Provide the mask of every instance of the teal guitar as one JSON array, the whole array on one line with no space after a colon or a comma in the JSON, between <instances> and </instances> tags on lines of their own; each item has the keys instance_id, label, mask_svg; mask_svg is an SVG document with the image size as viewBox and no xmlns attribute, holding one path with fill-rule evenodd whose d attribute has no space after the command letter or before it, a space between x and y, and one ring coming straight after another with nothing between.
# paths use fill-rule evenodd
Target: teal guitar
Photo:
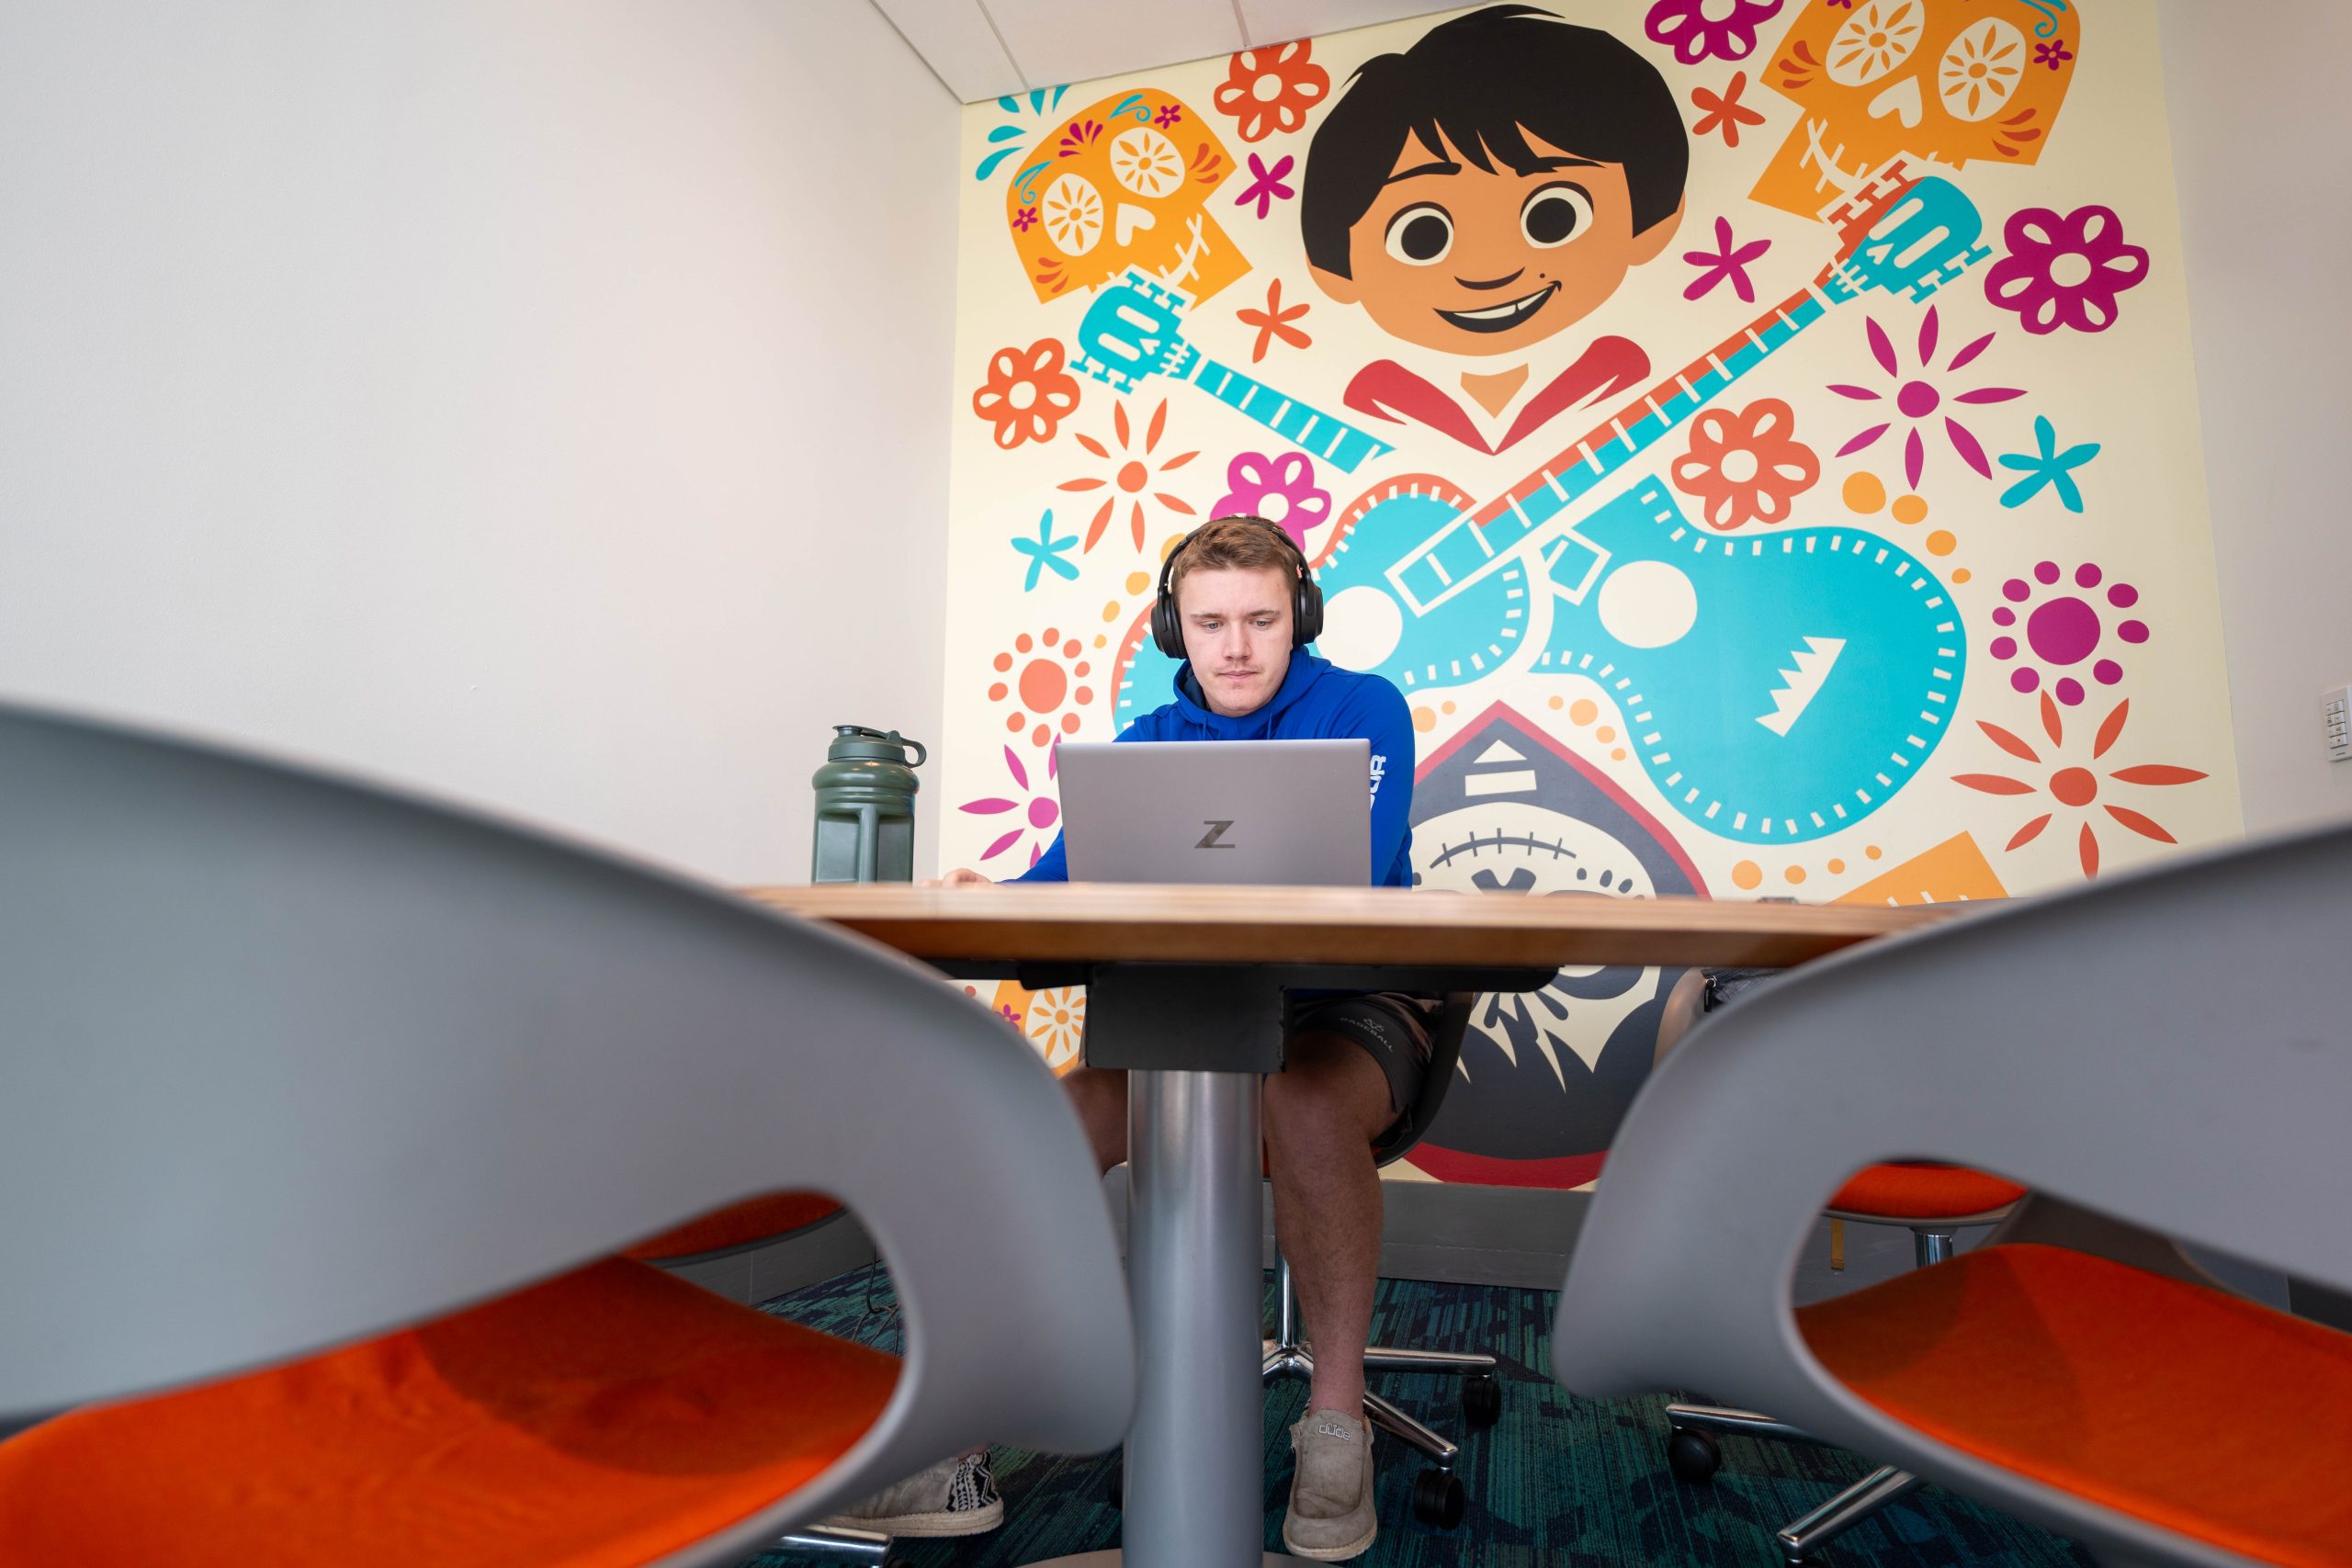
<instances>
[{"instance_id":1,"label":"teal guitar","mask_svg":"<svg viewBox=\"0 0 2352 1568\"><path fill-rule=\"evenodd\" d=\"M1836 213L1845 248L1813 283L1631 403L1503 495L1479 507L1435 476L1405 476L1378 488L1336 526L1315 570L1329 604L1319 651L1346 666L1382 673L1408 694L1460 685L1507 669L1596 680L1618 705L1633 751L1669 807L1711 832L1745 842L1801 841L1860 822L1904 784L1939 742L1965 670L1965 642L1945 587L1921 561L1860 528L1782 528L1729 538L1690 525L1663 484L1647 478L1579 520L1577 505L1651 446L1835 307L1876 289L1923 299L1985 256L1979 213L1961 190L1939 177L1907 180L1893 166ZM1120 677L1114 702L1121 725L1164 698L1173 665L1144 641Z\"/></svg>"},{"instance_id":2,"label":"teal guitar","mask_svg":"<svg viewBox=\"0 0 2352 1568\"><path fill-rule=\"evenodd\" d=\"M1393 449L1390 445L1341 420L1286 396L1200 352L1181 332L1187 299L1136 270L1102 288L1080 321L1072 364L1082 372L1122 391L1131 391L1150 375L1192 384L1342 472L1352 472L1363 462Z\"/></svg>"}]
</instances>

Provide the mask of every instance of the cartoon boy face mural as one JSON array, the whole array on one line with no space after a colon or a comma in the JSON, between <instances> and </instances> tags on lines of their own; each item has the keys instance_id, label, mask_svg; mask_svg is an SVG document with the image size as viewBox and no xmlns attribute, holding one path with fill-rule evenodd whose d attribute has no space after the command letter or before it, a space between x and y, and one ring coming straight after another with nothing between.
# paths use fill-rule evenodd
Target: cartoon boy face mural
<instances>
[{"instance_id":1,"label":"cartoon boy face mural","mask_svg":"<svg viewBox=\"0 0 2352 1568\"><path fill-rule=\"evenodd\" d=\"M1660 255L1679 227L1690 152L1673 93L1649 62L1619 39L1523 6L1495 6L1434 28L1409 50L1367 61L1313 136L1304 177L1300 218L1313 277L1332 299L1359 306L1388 334L1420 348L1484 361L1461 378L1464 392L1497 418L1527 390L1526 352L1589 316L1613 295L1630 270ZM1510 429L1491 443L1449 394L1390 360L1368 366L1349 388L1348 405L1377 418L1422 422L1483 450L1502 450L1560 410L1633 386L1648 375L1647 356L1628 339L1601 337L1564 374L1528 397Z\"/></svg>"}]
</instances>

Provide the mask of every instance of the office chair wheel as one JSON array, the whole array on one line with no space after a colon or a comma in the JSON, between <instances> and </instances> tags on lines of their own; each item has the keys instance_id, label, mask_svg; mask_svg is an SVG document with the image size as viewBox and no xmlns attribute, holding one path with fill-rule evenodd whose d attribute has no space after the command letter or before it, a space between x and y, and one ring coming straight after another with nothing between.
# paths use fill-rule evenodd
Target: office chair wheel
<instances>
[{"instance_id":1,"label":"office chair wheel","mask_svg":"<svg viewBox=\"0 0 2352 1568\"><path fill-rule=\"evenodd\" d=\"M1721 1450L1713 1437L1705 1432L1687 1427L1676 1427L1671 1432L1666 1445L1669 1468L1677 1478L1688 1483L1702 1483L1712 1479L1721 1465Z\"/></svg>"},{"instance_id":2,"label":"office chair wheel","mask_svg":"<svg viewBox=\"0 0 2352 1568\"><path fill-rule=\"evenodd\" d=\"M1466 1379L1463 1386L1462 1401L1465 1420L1473 1427L1488 1427L1498 1422L1502 1409L1502 1391L1499 1380L1491 1375L1480 1375Z\"/></svg>"},{"instance_id":3,"label":"office chair wheel","mask_svg":"<svg viewBox=\"0 0 2352 1568\"><path fill-rule=\"evenodd\" d=\"M1461 1481L1448 1472L1428 1467L1421 1471L1417 1478L1413 1492L1412 1511L1417 1520L1450 1530L1461 1523L1465 1506L1465 1493Z\"/></svg>"}]
</instances>

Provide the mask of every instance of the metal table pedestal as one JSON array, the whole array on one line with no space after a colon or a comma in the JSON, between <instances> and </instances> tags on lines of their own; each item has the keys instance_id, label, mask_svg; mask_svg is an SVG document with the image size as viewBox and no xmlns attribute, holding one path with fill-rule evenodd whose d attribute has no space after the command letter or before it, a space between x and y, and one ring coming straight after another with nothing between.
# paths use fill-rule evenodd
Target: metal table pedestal
<instances>
[{"instance_id":1,"label":"metal table pedestal","mask_svg":"<svg viewBox=\"0 0 2352 1568\"><path fill-rule=\"evenodd\" d=\"M1257 1568L1302 1561L1262 1551L1264 1475L1257 1434L1262 1433L1260 1076L1232 1072L1135 1071L1129 1076L1130 1287L1136 1316L1139 1366L1138 1416L1127 1441L1124 1485L1125 1549L1058 1558L1035 1568Z\"/></svg>"}]
</instances>

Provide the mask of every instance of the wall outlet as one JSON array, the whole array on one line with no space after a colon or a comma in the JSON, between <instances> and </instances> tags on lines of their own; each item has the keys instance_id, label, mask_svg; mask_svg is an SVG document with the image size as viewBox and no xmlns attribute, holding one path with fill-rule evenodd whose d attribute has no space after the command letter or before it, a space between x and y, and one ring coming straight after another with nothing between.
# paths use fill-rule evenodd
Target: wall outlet
<instances>
[{"instance_id":1,"label":"wall outlet","mask_svg":"<svg viewBox=\"0 0 2352 1568\"><path fill-rule=\"evenodd\" d=\"M2340 687L2323 694L2324 727L2328 757L2332 761L2352 761L2352 687Z\"/></svg>"}]
</instances>

